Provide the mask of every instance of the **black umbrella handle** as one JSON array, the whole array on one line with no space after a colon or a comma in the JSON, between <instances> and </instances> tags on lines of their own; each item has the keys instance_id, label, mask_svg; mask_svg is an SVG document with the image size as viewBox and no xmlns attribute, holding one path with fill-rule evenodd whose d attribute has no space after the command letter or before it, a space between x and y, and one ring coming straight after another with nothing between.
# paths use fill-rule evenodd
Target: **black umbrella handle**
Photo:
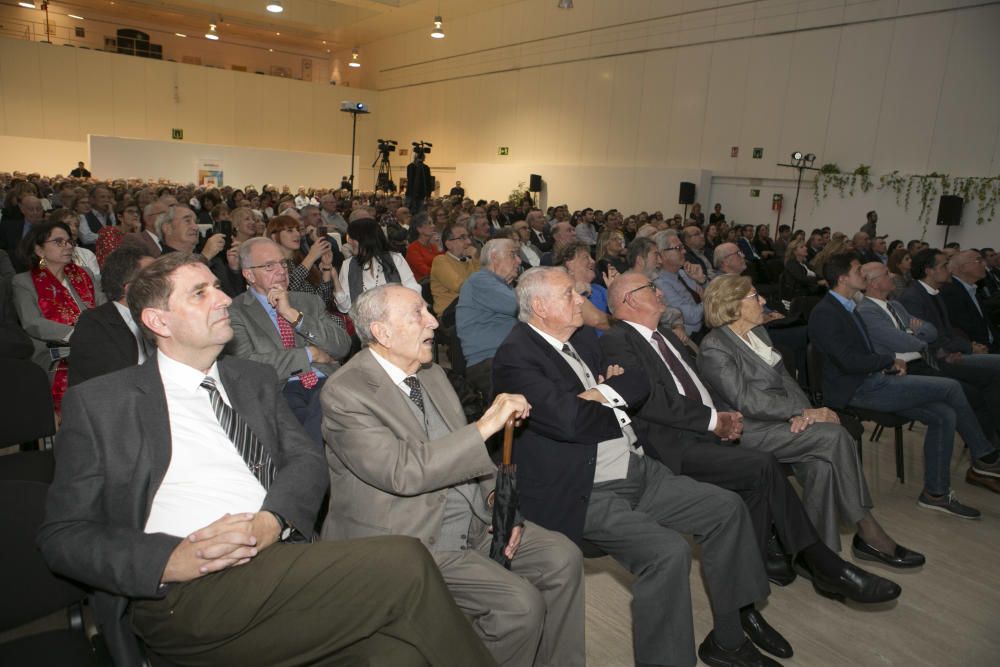
<instances>
[{"instance_id":1,"label":"black umbrella handle","mask_svg":"<svg viewBox=\"0 0 1000 667\"><path fill-rule=\"evenodd\" d=\"M505 465L509 465L512 460L513 441L515 421L515 415L511 415L505 423L504 432L502 456L502 463Z\"/></svg>"}]
</instances>

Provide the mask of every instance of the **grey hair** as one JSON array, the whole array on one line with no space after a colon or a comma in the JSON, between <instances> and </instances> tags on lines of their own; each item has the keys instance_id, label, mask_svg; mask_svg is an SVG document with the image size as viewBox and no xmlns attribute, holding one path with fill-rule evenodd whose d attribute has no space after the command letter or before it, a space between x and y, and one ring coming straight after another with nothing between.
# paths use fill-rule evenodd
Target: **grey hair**
<instances>
[{"instance_id":1,"label":"grey hair","mask_svg":"<svg viewBox=\"0 0 1000 667\"><path fill-rule=\"evenodd\" d=\"M262 245L272 245L276 247L280 250L281 246L269 238L263 237L254 237L240 244L239 249L239 259L241 269L245 269L250 265L252 252L255 247Z\"/></svg>"},{"instance_id":2,"label":"grey hair","mask_svg":"<svg viewBox=\"0 0 1000 667\"><path fill-rule=\"evenodd\" d=\"M307 204L307 205L302 207L299 211L300 214L304 214L309 210L319 210L319 207L315 205L311 204Z\"/></svg>"},{"instance_id":3,"label":"grey hair","mask_svg":"<svg viewBox=\"0 0 1000 667\"><path fill-rule=\"evenodd\" d=\"M174 210L177 205L173 205L168 207L166 211L158 215L154 223L156 235L162 240L163 238L162 226L165 224L172 224L174 216Z\"/></svg>"},{"instance_id":4,"label":"grey hair","mask_svg":"<svg viewBox=\"0 0 1000 667\"><path fill-rule=\"evenodd\" d=\"M528 322L534 315L532 302L546 294L549 288L549 278L557 273L566 275L566 271L561 267L540 266L529 269L520 276L516 289L516 294L519 305L518 320Z\"/></svg>"},{"instance_id":5,"label":"grey hair","mask_svg":"<svg viewBox=\"0 0 1000 667\"><path fill-rule=\"evenodd\" d=\"M514 240L507 238L495 238L486 242L480 252L480 265L492 269L494 257L502 253L507 250L514 249Z\"/></svg>"},{"instance_id":6,"label":"grey hair","mask_svg":"<svg viewBox=\"0 0 1000 667\"><path fill-rule=\"evenodd\" d=\"M355 299L350 310L350 316L354 323L356 332L363 345L369 345L377 342L371 331L372 324L381 321L386 322L390 305L388 295L389 289L397 285L382 285L365 291Z\"/></svg>"},{"instance_id":7,"label":"grey hair","mask_svg":"<svg viewBox=\"0 0 1000 667\"><path fill-rule=\"evenodd\" d=\"M678 238L679 236L676 230L672 229L668 229L656 233L652 237L658 248L661 251L668 247L667 244L669 239L674 238Z\"/></svg>"}]
</instances>

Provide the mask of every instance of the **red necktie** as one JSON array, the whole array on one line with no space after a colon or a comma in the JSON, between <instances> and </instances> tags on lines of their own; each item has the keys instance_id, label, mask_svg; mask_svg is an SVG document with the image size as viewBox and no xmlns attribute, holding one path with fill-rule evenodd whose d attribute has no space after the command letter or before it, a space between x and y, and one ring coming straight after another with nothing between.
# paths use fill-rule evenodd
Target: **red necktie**
<instances>
[{"instance_id":1,"label":"red necktie","mask_svg":"<svg viewBox=\"0 0 1000 667\"><path fill-rule=\"evenodd\" d=\"M278 323L279 336L285 349L291 349L295 347L294 342L294 332L289 322L278 314L276 318ZM313 370L297 375L304 389L312 389L318 382L318 376Z\"/></svg>"}]
</instances>

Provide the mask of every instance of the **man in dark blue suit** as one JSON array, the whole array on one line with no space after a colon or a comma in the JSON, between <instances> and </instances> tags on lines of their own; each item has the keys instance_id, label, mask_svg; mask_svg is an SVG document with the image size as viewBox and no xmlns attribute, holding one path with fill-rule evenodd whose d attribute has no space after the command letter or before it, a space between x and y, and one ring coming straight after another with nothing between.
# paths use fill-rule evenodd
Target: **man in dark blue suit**
<instances>
[{"instance_id":1,"label":"man in dark blue suit","mask_svg":"<svg viewBox=\"0 0 1000 667\"><path fill-rule=\"evenodd\" d=\"M856 254L847 252L833 255L827 260L823 272L831 290L812 311L808 324L810 338L824 357L822 386L824 402L834 409L851 406L899 414L925 423L927 427L924 445L925 475L924 487L918 499L918 506L967 519L980 518L980 511L959 503L951 489L949 470L956 429L961 434L971 452L974 470L979 474L1000 477L1000 454L984 436L958 382L949 378L906 375L906 362L891 353L876 352L866 326L856 308L855 296L867 286Z\"/></svg>"},{"instance_id":2,"label":"man in dark blue suit","mask_svg":"<svg viewBox=\"0 0 1000 667\"><path fill-rule=\"evenodd\" d=\"M592 329L582 327L582 296L574 291L573 281L562 269L539 267L524 273L517 288L520 320L494 356L493 390L525 394L533 409L518 437L514 451L523 514L528 519L580 541L584 539L613 556L638 577L633 586L633 633L636 664L692 667L696 662L689 586L690 546L681 534L692 534L701 545L703 570L713 611L714 627L697 652L703 661L713 665L777 665L747 641L740 624L739 609L768 596L768 585L747 510L737 494L672 473L667 467L645 456L623 409L646 400L650 387L644 374L608 365Z\"/></svg>"},{"instance_id":3,"label":"man in dark blue suit","mask_svg":"<svg viewBox=\"0 0 1000 667\"><path fill-rule=\"evenodd\" d=\"M952 279L940 287L941 295L953 324L968 336L975 350L995 354L1000 352L1000 335L988 319L984 302L979 293L977 284L987 277L987 268L981 254L975 250L967 250L954 255L948 263Z\"/></svg>"}]
</instances>

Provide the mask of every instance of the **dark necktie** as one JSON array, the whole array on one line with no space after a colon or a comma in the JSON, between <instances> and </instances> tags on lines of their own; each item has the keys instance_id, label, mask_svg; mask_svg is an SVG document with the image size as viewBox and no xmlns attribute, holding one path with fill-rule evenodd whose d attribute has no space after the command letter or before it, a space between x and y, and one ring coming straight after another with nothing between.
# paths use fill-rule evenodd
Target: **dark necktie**
<instances>
[{"instance_id":1,"label":"dark necktie","mask_svg":"<svg viewBox=\"0 0 1000 667\"><path fill-rule=\"evenodd\" d=\"M896 311L890 302L886 300L886 305L889 312L891 316L894 320L898 328L904 331L908 331L907 327L904 324Z\"/></svg>"},{"instance_id":2,"label":"dark necktie","mask_svg":"<svg viewBox=\"0 0 1000 667\"><path fill-rule=\"evenodd\" d=\"M702 300L700 294L686 282L682 276L678 273L678 279L682 286L689 292L693 299L696 304L700 304Z\"/></svg>"},{"instance_id":3,"label":"dark necktie","mask_svg":"<svg viewBox=\"0 0 1000 667\"><path fill-rule=\"evenodd\" d=\"M414 376L409 376L404 379L404 382L410 389L409 397L419 409L421 413L425 413L425 408L422 387L419 379Z\"/></svg>"},{"instance_id":4,"label":"dark necktie","mask_svg":"<svg viewBox=\"0 0 1000 667\"><path fill-rule=\"evenodd\" d=\"M702 402L701 394L691 376L687 371L680 359L671 349L667 344L663 336L656 330L652 335L652 339L656 344L668 367L681 386L683 395L687 398Z\"/></svg>"},{"instance_id":5,"label":"dark necktie","mask_svg":"<svg viewBox=\"0 0 1000 667\"><path fill-rule=\"evenodd\" d=\"M275 468L269 454L256 437L239 414L226 404L218 390L214 379L206 376L199 385L208 391L212 407L217 419L225 432L234 445L247 466L265 489L269 489L275 475Z\"/></svg>"}]
</instances>

